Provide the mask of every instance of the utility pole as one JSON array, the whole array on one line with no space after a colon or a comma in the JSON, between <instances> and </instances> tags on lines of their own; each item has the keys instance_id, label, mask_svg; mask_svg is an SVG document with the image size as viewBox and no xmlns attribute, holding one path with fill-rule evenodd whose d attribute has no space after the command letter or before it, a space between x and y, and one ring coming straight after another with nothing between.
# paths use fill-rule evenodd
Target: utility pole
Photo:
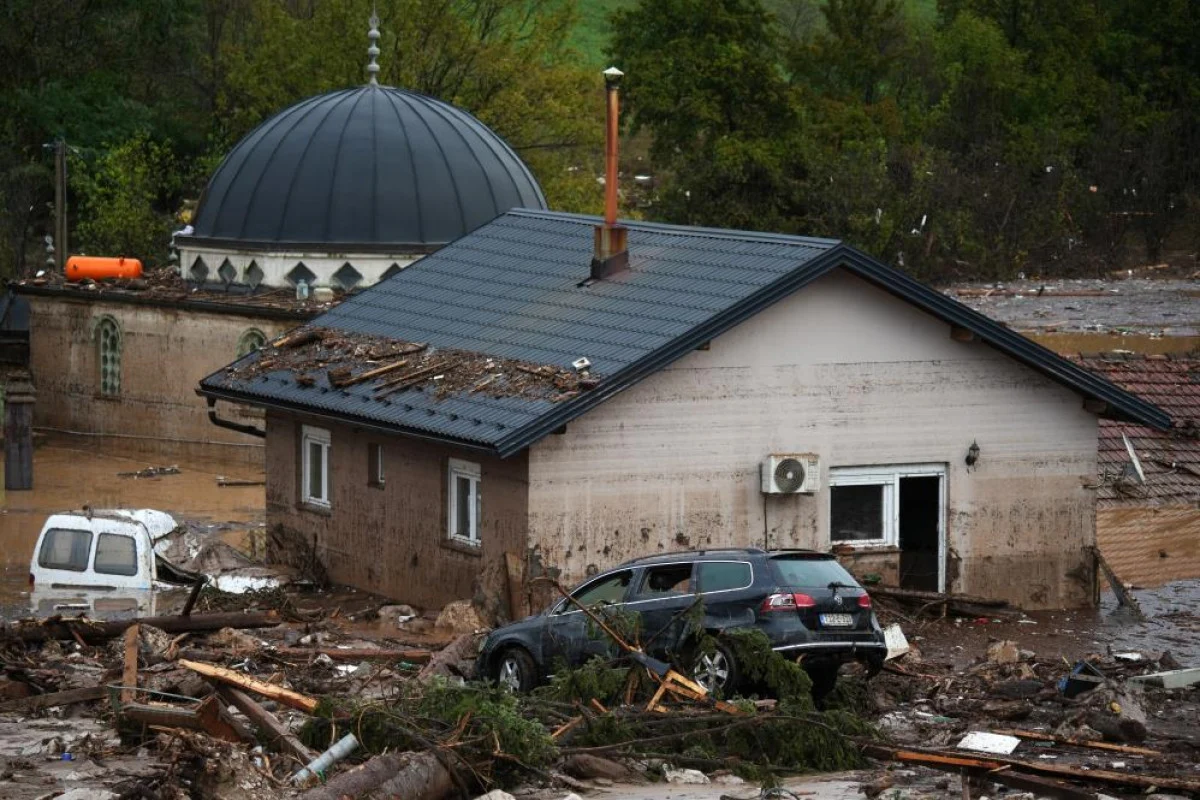
<instances>
[{"instance_id":1,"label":"utility pole","mask_svg":"<svg viewBox=\"0 0 1200 800\"><path fill-rule=\"evenodd\" d=\"M67 207L67 143L59 137L54 144L55 168L55 245L56 263L58 270L64 271L68 254Z\"/></svg>"}]
</instances>

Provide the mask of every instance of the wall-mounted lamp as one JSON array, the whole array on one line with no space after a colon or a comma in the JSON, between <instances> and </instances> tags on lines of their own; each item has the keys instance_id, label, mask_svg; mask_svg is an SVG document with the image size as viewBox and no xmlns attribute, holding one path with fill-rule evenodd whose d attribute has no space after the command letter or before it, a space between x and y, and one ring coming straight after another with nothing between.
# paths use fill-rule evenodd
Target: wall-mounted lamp
<instances>
[{"instance_id":1,"label":"wall-mounted lamp","mask_svg":"<svg viewBox=\"0 0 1200 800\"><path fill-rule=\"evenodd\" d=\"M976 441L973 441L968 450L965 459L965 463L968 469L975 465L979 458L981 450Z\"/></svg>"}]
</instances>

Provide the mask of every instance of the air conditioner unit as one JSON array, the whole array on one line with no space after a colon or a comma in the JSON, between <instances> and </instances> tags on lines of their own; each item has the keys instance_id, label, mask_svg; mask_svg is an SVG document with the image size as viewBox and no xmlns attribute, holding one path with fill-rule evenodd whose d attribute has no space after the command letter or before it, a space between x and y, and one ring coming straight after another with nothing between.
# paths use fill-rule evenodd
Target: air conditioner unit
<instances>
[{"instance_id":1,"label":"air conditioner unit","mask_svg":"<svg viewBox=\"0 0 1200 800\"><path fill-rule=\"evenodd\" d=\"M814 454L772 454L763 461L761 469L762 492L766 494L812 494L820 489L820 466L819 457Z\"/></svg>"}]
</instances>

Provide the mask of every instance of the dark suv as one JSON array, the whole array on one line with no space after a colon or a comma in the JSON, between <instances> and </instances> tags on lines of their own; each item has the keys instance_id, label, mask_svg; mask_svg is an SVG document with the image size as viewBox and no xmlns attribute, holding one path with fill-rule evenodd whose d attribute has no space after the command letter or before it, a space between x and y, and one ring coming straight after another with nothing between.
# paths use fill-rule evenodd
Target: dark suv
<instances>
[{"instance_id":1,"label":"dark suv","mask_svg":"<svg viewBox=\"0 0 1200 800\"><path fill-rule=\"evenodd\" d=\"M757 628L765 633L777 651L799 657L812 678L816 697L832 691L840 665L851 660L863 660L872 675L882 666L887 647L867 593L831 554L800 550L770 551L755 549L687 551L636 559L589 579L570 593L584 607L615 606L639 613L643 641L653 638L648 654L681 665L710 690L730 695L739 685L739 667L730 648L720 637L721 632L739 628ZM558 664L579 665L597 655L608 658L617 655L614 643L596 631L576 605L563 598L544 612L492 631L483 642L478 663L479 673L515 690L526 691L542 681ZM704 628L716 638L716 652L697 655L682 614L698 600L703 604Z\"/></svg>"}]
</instances>

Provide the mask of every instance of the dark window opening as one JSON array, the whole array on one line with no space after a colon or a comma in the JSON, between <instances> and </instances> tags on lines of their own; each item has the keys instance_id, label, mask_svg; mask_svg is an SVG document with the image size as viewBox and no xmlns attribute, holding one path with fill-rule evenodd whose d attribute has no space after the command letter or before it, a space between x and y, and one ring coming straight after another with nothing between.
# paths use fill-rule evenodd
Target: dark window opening
<instances>
[{"instance_id":1,"label":"dark window opening","mask_svg":"<svg viewBox=\"0 0 1200 800\"><path fill-rule=\"evenodd\" d=\"M863 484L859 485L837 485L831 487L831 540L835 542L844 541L882 541L886 539L885 513L885 484Z\"/></svg>"}]
</instances>

